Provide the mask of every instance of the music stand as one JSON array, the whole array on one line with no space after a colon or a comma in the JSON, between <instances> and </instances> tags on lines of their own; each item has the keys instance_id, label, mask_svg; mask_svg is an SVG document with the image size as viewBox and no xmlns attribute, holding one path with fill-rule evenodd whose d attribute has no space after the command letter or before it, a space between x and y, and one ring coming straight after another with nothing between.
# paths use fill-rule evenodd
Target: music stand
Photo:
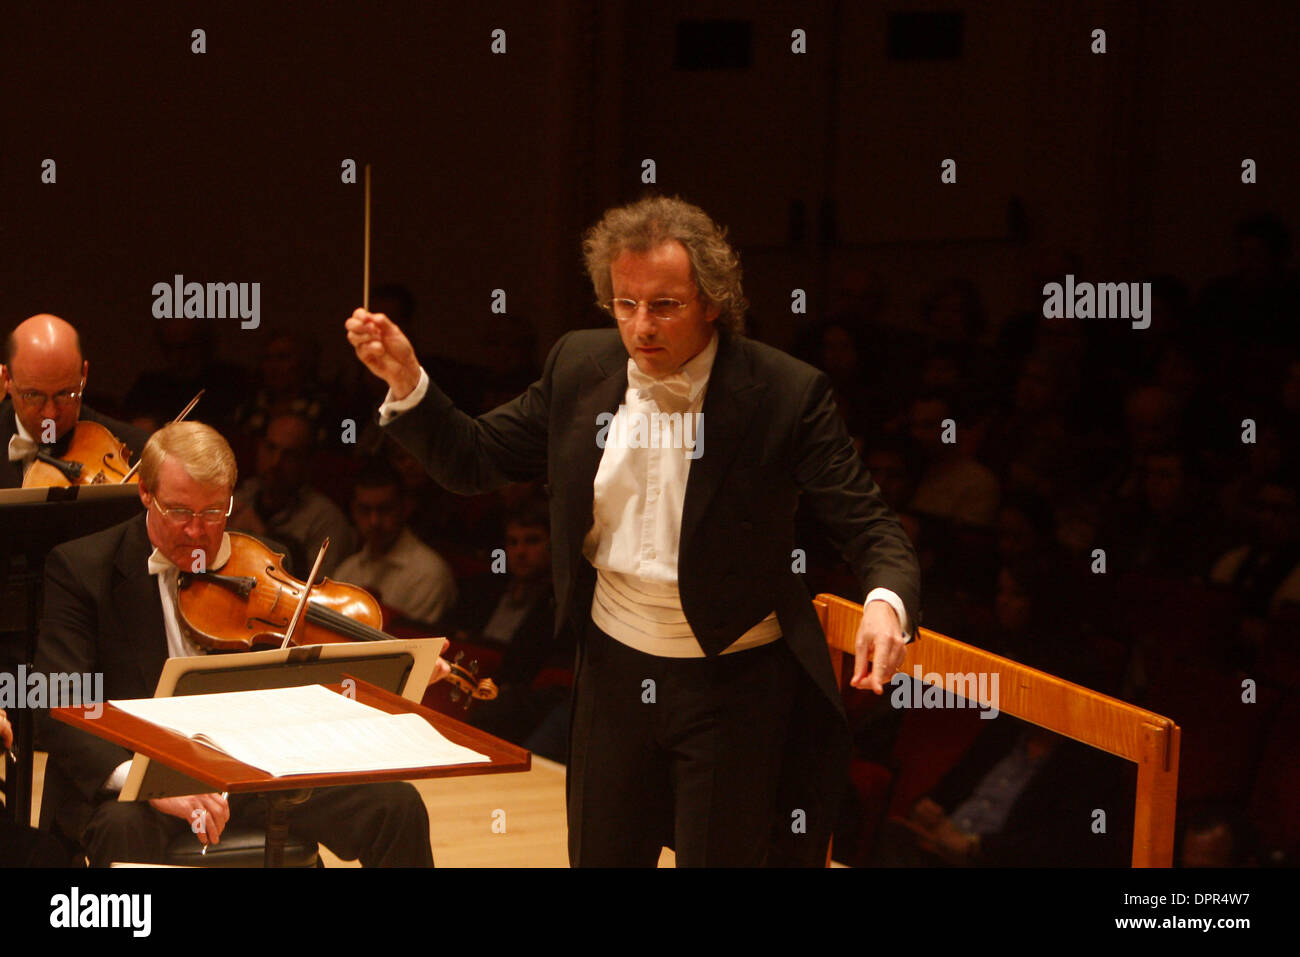
<instances>
[{"instance_id":1,"label":"music stand","mask_svg":"<svg viewBox=\"0 0 1300 957\"><path fill-rule=\"evenodd\" d=\"M13 665L32 667L38 632L45 559L51 549L61 543L88 535L137 516L141 508L136 484L0 489L0 591L22 596L5 610L12 618L7 629L23 636L17 648L1 658L13 657ZM28 824L31 818L33 733L34 723L29 709L20 707L10 710L18 759L4 781L6 811L19 823ZM0 659L0 669L7 663Z\"/></svg>"},{"instance_id":2,"label":"music stand","mask_svg":"<svg viewBox=\"0 0 1300 957\"><path fill-rule=\"evenodd\" d=\"M165 763L187 770L203 792L267 793L269 807L265 864L269 867L281 865L288 809L306 798L305 788L427 778L528 771L531 766L530 752L385 690L345 675L343 682L329 687L336 692L354 694L357 701L390 713L417 713L453 742L484 754L489 761L415 768L405 767L363 772L316 773L276 777L172 731L136 717L107 703L98 718L90 718L83 707L61 707L50 710L54 718L136 751L147 751L156 759L155 766Z\"/></svg>"},{"instance_id":3,"label":"music stand","mask_svg":"<svg viewBox=\"0 0 1300 957\"><path fill-rule=\"evenodd\" d=\"M420 702L447 639L421 638L304 646L250 652L169 658L165 664L153 697L271 689L316 684L330 685L341 684L347 679L360 679L413 702ZM137 752L118 800L132 801L208 792L210 786Z\"/></svg>"}]
</instances>

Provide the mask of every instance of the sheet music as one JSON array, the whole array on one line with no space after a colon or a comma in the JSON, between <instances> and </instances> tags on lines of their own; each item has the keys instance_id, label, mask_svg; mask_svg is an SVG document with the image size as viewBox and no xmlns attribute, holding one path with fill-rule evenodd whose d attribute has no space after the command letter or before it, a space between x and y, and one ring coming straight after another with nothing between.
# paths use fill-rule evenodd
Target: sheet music
<instances>
[{"instance_id":1,"label":"sheet music","mask_svg":"<svg viewBox=\"0 0 1300 957\"><path fill-rule=\"evenodd\" d=\"M450 741L417 714L391 715L317 685L288 688L110 702L117 708L213 747L277 777L295 774L349 772L488 762L490 758Z\"/></svg>"}]
</instances>

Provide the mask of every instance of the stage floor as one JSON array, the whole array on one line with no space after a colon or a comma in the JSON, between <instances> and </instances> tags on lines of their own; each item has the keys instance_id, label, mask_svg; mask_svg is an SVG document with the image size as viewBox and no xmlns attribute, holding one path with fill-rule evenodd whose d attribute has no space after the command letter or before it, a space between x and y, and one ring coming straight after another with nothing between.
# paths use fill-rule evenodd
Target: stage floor
<instances>
[{"instance_id":1,"label":"stage floor","mask_svg":"<svg viewBox=\"0 0 1300 957\"><path fill-rule=\"evenodd\" d=\"M431 843L436 867L567 867L567 829L564 804L565 766L534 755L530 772L483 775L414 781L429 811ZM36 751L34 765L33 820L39 819L46 753ZM359 863L342 861L322 846L321 855L326 867L360 867ZM658 866L674 866L674 853L665 847Z\"/></svg>"}]
</instances>

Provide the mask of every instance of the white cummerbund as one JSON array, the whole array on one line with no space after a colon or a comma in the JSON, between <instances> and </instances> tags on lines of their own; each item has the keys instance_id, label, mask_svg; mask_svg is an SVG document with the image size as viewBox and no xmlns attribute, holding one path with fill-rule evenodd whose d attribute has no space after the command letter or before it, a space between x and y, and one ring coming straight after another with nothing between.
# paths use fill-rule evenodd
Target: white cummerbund
<instances>
[{"instance_id":1,"label":"white cummerbund","mask_svg":"<svg viewBox=\"0 0 1300 957\"><path fill-rule=\"evenodd\" d=\"M591 612L593 622L603 631L621 643L646 654L675 658L706 657L687 620L681 605L679 590L674 584L648 582L636 577L598 568ZM781 638L779 621L774 610L724 650L723 654L751 649Z\"/></svg>"}]
</instances>

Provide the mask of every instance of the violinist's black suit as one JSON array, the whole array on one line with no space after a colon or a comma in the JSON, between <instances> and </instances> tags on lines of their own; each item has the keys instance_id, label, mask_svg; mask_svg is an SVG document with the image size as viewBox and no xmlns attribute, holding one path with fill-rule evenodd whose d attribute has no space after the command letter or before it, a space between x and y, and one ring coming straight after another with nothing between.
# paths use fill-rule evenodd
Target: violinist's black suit
<instances>
[{"instance_id":1,"label":"violinist's black suit","mask_svg":"<svg viewBox=\"0 0 1300 957\"><path fill-rule=\"evenodd\" d=\"M55 548L46 561L44 607L35 662L37 671L72 673L103 672L103 695L106 700L151 697L169 653L157 580L147 570L152 548L143 516ZM116 861L159 862L170 839L190 829L186 821L157 812L145 802L118 802L115 794L101 789L115 768L132 756L126 749L52 719L43 711L38 720L39 745L49 752L41 810L42 823L83 844L93 866ZM426 811L416 789L405 783L319 789L291 813L291 831L324 844L344 859L360 859L364 866L419 866L432 864ZM262 803L237 795L231 797L232 822L257 823Z\"/></svg>"},{"instance_id":2,"label":"violinist's black suit","mask_svg":"<svg viewBox=\"0 0 1300 957\"><path fill-rule=\"evenodd\" d=\"M775 673L789 675L794 697L786 754L765 752L743 759L755 773L778 776L778 808L767 863L819 864L824 858L849 757L850 736L825 640L806 588L794 565L796 507L801 496L850 564L866 593L877 586L894 590L906 607L909 631L918 623L919 572L911 543L863 467L842 422L826 375L784 353L741 336L722 333L703 402L703 453L690 467L680 528L678 580L682 608L707 658L650 660L645 667L674 661L699 662L701 667L680 666L692 709L751 708L762 721L763 703L748 691ZM580 848L575 836L583 818L583 781L624 772L586 764L587 729L609 730L611 713L584 677L596 653L621 656L637 669L637 653L593 632L590 611L596 574L581 549L593 522L593 484L603 454L597 440L599 414L616 412L628 389L628 354L616 329L570 332L554 346L540 379L517 399L473 420L433 384L421 402L384 426L448 489L465 495L545 475L551 494L552 561L557 603L557 634L568 628L580 647L568 781L571 859L581 864L597 839ZM784 638L766 647L722 657L720 652L775 609ZM747 792L712 796L724 808L750 811ZM651 835L649 864L659 855ZM608 861L603 845L591 856Z\"/></svg>"},{"instance_id":3,"label":"violinist's black suit","mask_svg":"<svg viewBox=\"0 0 1300 957\"><path fill-rule=\"evenodd\" d=\"M0 488L16 488L22 486L23 471L20 462L10 462L7 455L10 439L17 433L15 415L11 398L5 398L0 404L0 457ZM83 404L80 411L80 420L95 422L105 427L132 451L131 465L137 460L149 436L147 432L134 426L99 413ZM55 446L53 454L57 455L68 439L66 435L60 444Z\"/></svg>"}]
</instances>

